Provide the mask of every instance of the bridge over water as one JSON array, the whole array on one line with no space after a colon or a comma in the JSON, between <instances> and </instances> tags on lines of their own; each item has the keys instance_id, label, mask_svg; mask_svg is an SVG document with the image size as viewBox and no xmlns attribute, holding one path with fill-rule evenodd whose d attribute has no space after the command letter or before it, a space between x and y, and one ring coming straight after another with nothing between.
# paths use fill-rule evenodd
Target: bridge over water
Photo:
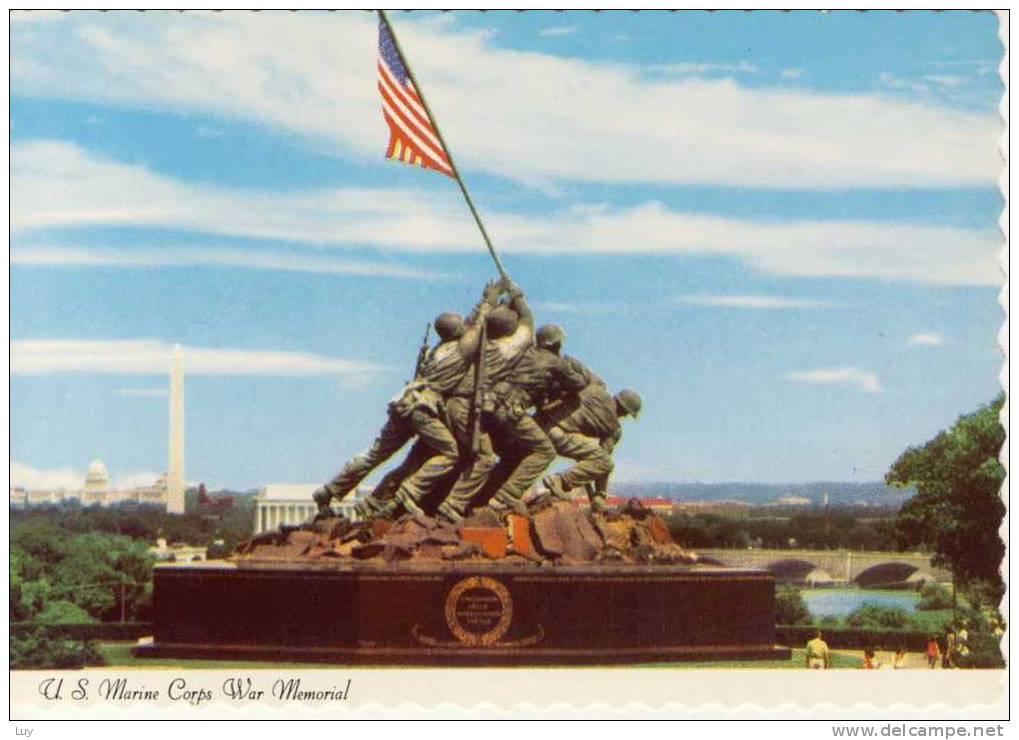
<instances>
[{"instance_id":1,"label":"bridge over water","mask_svg":"<svg viewBox=\"0 0 1019 740\"><path fill-rule=\"evenodd\" d=\"M854 581L871 567L895 564L913 567L912 573L929 574L939 581L951 581L951 571L931 565L931 553L870 551L786 549L696 549L699 556L709 558L726 566L772 570L779 570L795 561L805 566L800 570L811 570L804 565L808 564L829 574L833 580Z\"/></svg>"}]
</instances>

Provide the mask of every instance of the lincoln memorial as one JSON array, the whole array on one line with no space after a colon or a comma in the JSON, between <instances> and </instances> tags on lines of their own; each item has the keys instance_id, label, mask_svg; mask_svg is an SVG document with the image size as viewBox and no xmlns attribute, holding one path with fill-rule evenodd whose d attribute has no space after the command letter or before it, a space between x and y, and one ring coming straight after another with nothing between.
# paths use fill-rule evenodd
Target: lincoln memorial
<instances>
[{"instance_id":1,"label":"lincoln memorial","mask_svg":"<svg viewBox=\"0 0 1019 740\"><path fill-rule=\"evenodd\" d=\"M318 509L312 499L312 493L318 487L314 484L269 484L262 488L255 500L254 534L277 529L281 524L297 525L307 521ZM357 491L340 503L333 502L333 510L351 519L356 519L354 508L361 491Z\"/></svg>"}]
</instances>

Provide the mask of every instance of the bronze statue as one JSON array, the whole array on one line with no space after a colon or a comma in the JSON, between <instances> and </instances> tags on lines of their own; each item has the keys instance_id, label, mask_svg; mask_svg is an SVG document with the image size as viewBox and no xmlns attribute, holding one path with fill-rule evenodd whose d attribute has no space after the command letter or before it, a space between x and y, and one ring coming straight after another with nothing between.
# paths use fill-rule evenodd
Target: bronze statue
<instances>
[{"instance_id":1,"label":"bronze statue","mask_svg":"<svg viewBox=\"0 0 1019 740\"><path fill-rule=\"evenodd\" d=\"M333 498L341 501L372 471L413 438L417 438L405 459L388 473L356 510L363 519L392 518L401 510L416 515L431 514L456 525L484 505L501 522L509 512L525 512L524 496L559 454L576 462L568 471L543 479L546 489L564 499L572 488L588 487L593 507L603 508L612 464L611 455L622 434L618 419L638 413L641 399L634 391L623 391L613 397L602 380L576 359L561 354L567 332L553 323L535 330L534 316L521 289L510 280L487 283L480 302L466 321L458 314L447 311L433 321L439 343L428 349L428 330L418 358L415 376L389 403L387 421L368 450L349 461L338 474L314 494L321 519L336 516L329 505Z\"/></svg>"}]
</instances>

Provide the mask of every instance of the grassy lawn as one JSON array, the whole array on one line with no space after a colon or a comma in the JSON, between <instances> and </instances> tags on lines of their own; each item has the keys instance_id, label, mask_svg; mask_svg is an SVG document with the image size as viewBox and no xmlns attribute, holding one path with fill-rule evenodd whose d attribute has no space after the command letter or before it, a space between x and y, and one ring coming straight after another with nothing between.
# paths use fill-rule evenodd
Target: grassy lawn
<instances>
[{"instance_id":1,"label":"grassy lawn","mask_svg":"<svg viewBox=\"0 0 1019 740\"><path fill-rule=\"evenodd\" d=\"M100 650L110 667L147 668L158 668L175 667L193 669L328 669L335 670L346 666L339 664L299 663L287 663L260 661L236 661L188 660L173 658L137 658L130 652L135 643L100 643ZM642 667L651 668L772 670L779 669L805 669L804 649L794 649L790 660L689 662L646 664L635 666L610 666L620 668ZM857 657L835 651L833 663L833 668L858 668L862 661ZM357 666L358 669L385 668L389 666Z\"/></svg>"},{"instance_id":2,"label":"grassy lawn","mask_svg":"<svg viewBox=\"0 0 1019 740\"><path fill-rule=\"evenodd\" d=\"M765 670L788 669L805 669L805 649L793 648L791 659L779 661L729 661L707 662L692 662L665 664L654 664L643 667L660 668L720 669ZM838 651L833 651L833 668L859 668L862 664L862 659L848 654L844 654Z\"/></svg>"},{"instance_id":3,"label":"grassy lawn","mask_svg":"<svg viewBox=\"0 0 1019 740\"><path fill-rule=\"evenodd\" d=\"M109 667L152 668L180 667L191 669L269 669L274 668L289 669L339 668L334 664L327 664L288 662L197 660L174 658L140 658L133 655L131 649L135 646L135 642L112 642L110 643L100 643L99 648Z\"/></svg>"},{"instance_id":4,"label":"grassy lawn","mask_svg":"<svg viewBox=\"0 0 1019 740\"><path fill-rule=\"evenodd\" d=\"M918 610L911 613L912 618L919 623L923 629L932 633L941 633L945 624L951 622L953 614L952 609L922 611Z\"/></svg>"}]
</instances>

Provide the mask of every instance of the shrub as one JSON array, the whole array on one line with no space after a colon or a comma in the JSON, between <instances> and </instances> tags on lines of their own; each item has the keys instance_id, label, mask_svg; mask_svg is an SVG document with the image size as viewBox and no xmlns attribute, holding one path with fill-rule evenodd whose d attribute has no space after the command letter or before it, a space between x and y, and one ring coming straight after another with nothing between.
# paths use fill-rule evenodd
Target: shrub
<instances>
[{"instance_id":1,"label":"shrub","mask_svg":"<svg viewBox=\"0 0 1019 740\"><path fill-rule=\"evenodd\" d=\"M920 592L920 597L916 607L919 610L938 610L951 608L953 602L951 594L949 590L939 584L932 582L928 582L922 588Z\"/></svg>"},{"instance_id":2,"label":"shrub","mask_svg":"<svg viewBox=\"0 0 1019 740\"><path fill-rule=\"evenodd\" d=\"M790 625L808 624L812 623L812 617L799 591L793 587L781 586L776 588L775 599L775 618L777 624Z\"/></svg>"},{"instance_id":3,"label":"shrub","mask_svg":"<svg viewBox=\"0 0 1019 740\"><path fill-rule=\"evenodd\" d=\"M53 640L58 639L66 639L78 641L132 641L144 636L153 635L153 624L149 622L104 623L100 622L71 624L67 623L41 624L32 620L32 622L11 622L9 626L10 636L22 638L34 634Z\"/></svg>"},{"instance_id":4,"label":"shrub","mask_svg":"<svg viewBox=\"0 0 1019 740\"><path fill-rule=\"evenodd\" d=\"M44 624L79 624L96 622L85 610L70 601L62 600L56 600L47 603L41 612L35 617L35 621Z\"/></svg>"},{"instance_id":5,"label":"shrub","mask_svg":"<svg viewBox=\"0 0 1019 740\"><path fill-rule=\"evenodd\" d=\"M1001 653L998 638L992 634L980 633L982 634L971 634L967 643L968 654L960 654L956 656L955 662L957 667L974 669L1005 668L1005 662Z\"/></svg>"},{"instance_id":6,"label":"shrub","mask_svg":"<svg viewBox=\"0 0 1019 740\"><path fill-rule=\"evenodd\" d=\"M925 649L928 632L916 629L907 630L868 628L822 627L823 638L831 648L848 649L863 649L870 648L882 650L893 650L904 649L915 652L921 652ZM776 629L776 638L780 645L801 646L814 636L819 627L799 625L795 626L779 625Z\"/></svg>"},{"instance_id":7,"label":"shrub","mask_svg":"<svg viewBox=\"0 0 1019 740\"><path fill-rule=\"evenodd\" d=\"M991 621L986 613L982 611L965 604L959 604L955 611L956 623L957 627L965 625L969 632L991 632Z\"/></svg>"},{"instance_id":8,"label":"shrub","mask_svg":"<svg viewBox=\"0 0 1019 740\"><path fill-rule=\"evenodd\" d=\"M862 628L907 629L917 629L919 626L909 613L903 609L894 607L886 607L873 603L865 602L848 615L846 622L849 627Z\"/></svg>"},{"instance_id":9,"label":"shrub","mask_svg":"<svg viewBox=\"0 0 1019 740\"><path fill-rule=\"evenodd\" d=\"M97 643L93 641L78 641L66 639L48 639L42 630L35 630L22 635L12 634L10 640L10 669L78 669L88 666L105 666L105 660L99 651Z\"/></svg>"}]
</instances>

